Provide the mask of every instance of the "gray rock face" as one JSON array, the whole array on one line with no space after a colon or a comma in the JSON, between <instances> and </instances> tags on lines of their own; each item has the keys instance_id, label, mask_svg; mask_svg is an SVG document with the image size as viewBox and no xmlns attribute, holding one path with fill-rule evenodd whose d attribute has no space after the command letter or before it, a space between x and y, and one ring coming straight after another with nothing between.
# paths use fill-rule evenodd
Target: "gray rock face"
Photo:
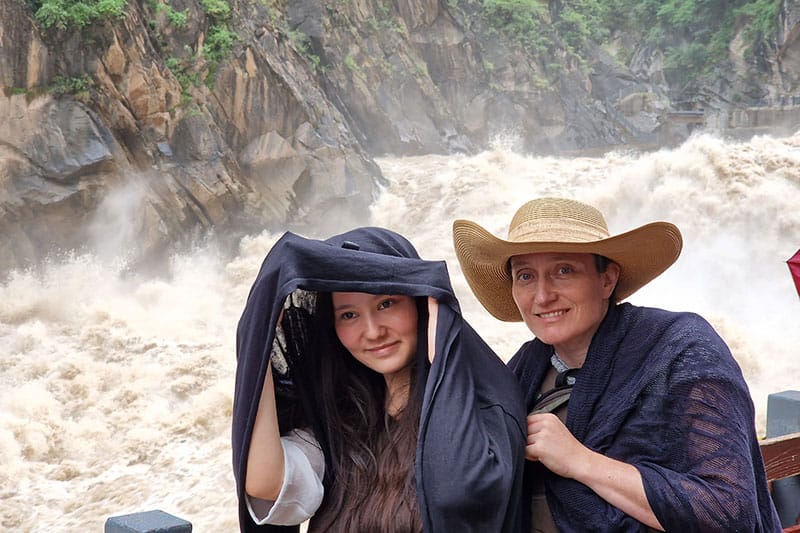
<instances>
[{"instance_id":1,"label":"gray rock face","mask_svg":"<svg viewBox=\"0 0 800 533\"><path fill-rule=\"evenodd\" d=\"M74 36L60 42L61 34L42 34L21 2L1 0L0 77L4 91L0 96L0 269L25 266L55 252L86 249L127 256L133 261L147 260L212 229L227 232L285 228L306 219L306 211L326 219L326 232L366 220L352 213L363 213L375 195L381 173L352 136L341 113L322 95L304 61L290 45L277 39L273 28L251 26L232 56L218 66L213 86L181 83L165 64L187 46L202 46L188 38L190 27L178 32L165 23L161 50L155 49L145 22L153 15L145 5L130 3L124 23L92 29L97 41L83 48ZM57 73L74 80L85 74L94 82L89 91L73 96L56 96L50 87ZM208 66L199 57L197 73L201 78ZM202 36L206 27L193 27Z\"/></svg>"},{"instance_id":2,"label":"gray rock face","mask_svg":"<svg viewBox=\"0 0 800 533\"><path fill-rule=\"evenodd\" d=\"M215 230L226 235L265 228L309 231L323 223L326 234L363 222L383 177L369 154L411 154L472 152L486 148L497 135L515 136L519 150L542 153L602 150L622 144L649 146L678 142L689 134L689 127L670 118L671 104L660 52L621 42L634 50L629 68L598 51L587 66L565 50L554 50L551 57L536 57L488 32L469 3L411 0L379 6L360 0L333 2L301 0L286 3L285 13L276 2L233 2L229 26L238 36L232 51L219 62L203 53L213 26L198 1L178 1L172 9L187 9L187 24L177 25L153 2L129 1L124 19L75 32L41 31L23 1L0 0L0 270L24 266L56 250L92 249L141 261L157 257L177 244ZM718 77L708 99L715 123L724 128L770 121L768 111L729 110L725 94L782 95L797 85L800 46L797 41L800 6L786 0L773 58L760 79L743 82L745 65L732 49L732 73ZM80 82L76 93L58 96L52 87L60 79Z\"/></svg>"}]
</instances>

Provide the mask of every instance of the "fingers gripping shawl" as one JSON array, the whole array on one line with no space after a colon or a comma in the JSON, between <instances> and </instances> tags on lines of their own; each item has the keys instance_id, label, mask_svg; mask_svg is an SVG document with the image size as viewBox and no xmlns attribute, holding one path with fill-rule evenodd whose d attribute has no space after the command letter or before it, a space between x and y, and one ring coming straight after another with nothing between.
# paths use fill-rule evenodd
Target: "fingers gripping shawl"
<instances>
[{"instance_id":1,"label":"fingers gripping shawl","mask_svg":"<svg viewBox=\"0 0 800 533\"><path fill-rule=\"evenodd\" d=\"M623 304L612 307L593 339L570 400L566 425L577 439L595 451L634 465L641 472L648 501L661 524L669 531L699 532L716 531L775 531L780 529L769 494L756 435L752 402L741 371L722 339L705 320L694 314L672 312ZM607 503L583 484L547 473L546 494L557 525L564 531L645 531L646 527ZM553 348L536 340L524 345L509 363L522 382L528 406L537 393Z\"/></svg>"},{"instance_id":2,"label":"fingers gripping shawl","mask_svg":"<svg viewBox=\"0 0 800 533\"><path fill-rule=\"evenodd\" d=\"M298 288L310 291L351 291L378 294L403 294L415 297L434 297L439 303L434 361L425 384L416 462L417 494L425 531L516 531L521 521L520 498L524 448L524 403L515 377L461 317L444 262L422 261L410 243L399 235L381 228L362 228L323 241L309 240L287 232L270 250L251 290L237 330L237 365L232 428L233 465L239 499L239 518L241 532L298 530L294 527L255 526L246 508L244 488L249 443L277 324L285 299ZM314 396L314 384L303 366L289 359L289 372L277 377L276 388L288 379L300 397ZM315 412L304 413L317 432L324 424L314 423ZM418 360L427 360L427 346L418 346ZM325 447L326 435L317 433L318 441Z\"/></svg>"}]
</instances>

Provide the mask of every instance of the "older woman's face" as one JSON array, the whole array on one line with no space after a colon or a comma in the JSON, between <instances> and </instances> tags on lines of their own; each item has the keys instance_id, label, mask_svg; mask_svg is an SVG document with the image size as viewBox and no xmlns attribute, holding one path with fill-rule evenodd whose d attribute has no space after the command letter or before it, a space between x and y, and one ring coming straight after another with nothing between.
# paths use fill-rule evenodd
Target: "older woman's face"
<instances>
[{"instance_id":1,"label":"older woman's face","mask_svg":"<svg viewBox=\"0 0 800 533\"><path fill-rule=\"evenodd\" d=\"M607 311L610 297L619 277L619 266L612 262L604 273L597 272L593 254L569 253L533 253L511 257L512 283L512 296L526 324L536 337L542 341L555 347L556 352L570 365L582 364L592 338Z\"/></svg>"},{"instance_id":2,"label":"older woman's face","mask_svg":"<svg viewBox=\"0 0 800 533\"><path fill-rule=\"evenodd\" d=\"M413 298L405 295L375 295L364 293L333 292L332 296L334 312L334 324L337 335L344 346L358 361L389 379L398 374L406 372L415 355L417 346L417 323L418 317L416 304Z\"/></svg>"}]
</instances>

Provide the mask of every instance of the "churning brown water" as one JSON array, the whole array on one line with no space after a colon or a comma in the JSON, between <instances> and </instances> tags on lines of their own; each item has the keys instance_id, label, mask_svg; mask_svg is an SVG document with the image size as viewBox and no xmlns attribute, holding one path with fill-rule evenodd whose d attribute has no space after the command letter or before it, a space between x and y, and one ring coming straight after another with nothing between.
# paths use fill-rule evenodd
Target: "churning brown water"
<instances>
[{"instance_id":1,"label":"churning brown water","mask_svg":"<svg viewBox=\"0 0 800 533\"><path fill-rule=\"evenodd\" d=\"M191 521L196 533L237 531L236 506L230 462L229 433L233 386L235 326L260 263L277 235L261 234L241 240L238 257L227 262L210 246L174 258L168 280L122 275L123 266L94 256L79 256L46 265L36 273L16 272L0 287L0 531L101 531L107 517L158 508ZM635 155L615 153L599 158L562 159L519 155L501 145L478 155L379 159L390 185L372 207L372 223L392 228L408 236L426 259L446 259L466 317L504 359L530 336L523 324L501 324L482 310L463 281L451 244L450 226L455 218L472 219L502 237L515 209L529 198L545 195L570 196L596 205L606 214L612 234L655 220L670 220L681 228L685 240L683 256L667 272L628 300L636 304L700 312L718 328L743 368L756 405L759 429L763 432L768 393L800 388L800 303L785 262L800 246L800 136L785 139L759 138L739 145L700 135L674 150Z\"/></svg>"}]
</instances>

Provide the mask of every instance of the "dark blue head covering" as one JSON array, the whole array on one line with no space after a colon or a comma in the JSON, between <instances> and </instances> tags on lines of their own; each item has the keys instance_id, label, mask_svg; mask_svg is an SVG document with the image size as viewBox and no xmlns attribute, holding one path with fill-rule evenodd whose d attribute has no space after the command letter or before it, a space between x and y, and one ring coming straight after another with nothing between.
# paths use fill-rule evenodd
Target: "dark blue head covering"
<instances>
[{"instance_id":1,"label":"dark blue head covering","mask_svg":"<svg viewBox=\"0 0 800 533\"><path fill-rule=\"evenodd\" d=\"M364 292L374 294L402 294L420 298L432 297L439 302L436 337L436 356L425 383L416 462L417 495L425 531L512 531L520 524L519 502L525 442L524 407L521 392L512 373L462 318L444 261L423 261L406 238L384 228L368 227L350 231L322 241L307 239L291 233L284 234L268 253L249 295L237 332L237 367L232 430L233 460L239 498L240 526L243 532L263 530L251 521L245 503L244 482L249 444L278 319L287 297L297 289L327 292ZM418 357L426 357L427 346L418 346ZM316 435L324 447L325 435ZM303 387L303 376L295 380Z\"/></svg>"}]
</instances>

